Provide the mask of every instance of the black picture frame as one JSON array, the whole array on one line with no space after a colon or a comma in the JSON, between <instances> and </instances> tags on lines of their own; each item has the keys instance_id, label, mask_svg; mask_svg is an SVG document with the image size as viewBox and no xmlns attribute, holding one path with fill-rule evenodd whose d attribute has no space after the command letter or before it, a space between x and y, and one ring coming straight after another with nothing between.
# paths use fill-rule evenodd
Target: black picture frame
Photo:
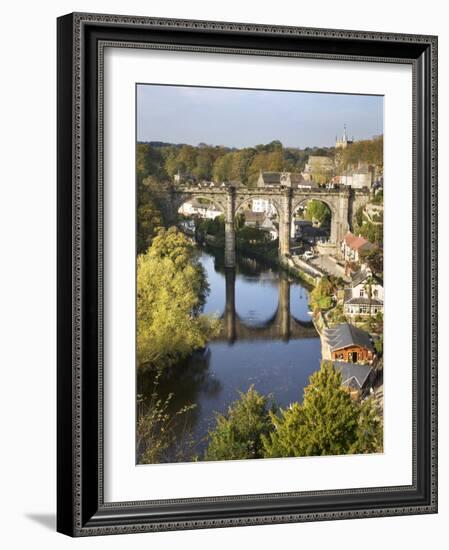
<instances>
[{"instance_id":1,"label":"black picture frame","mask_svg":"<svg viewBox=\"0 0 449 550\"><path fill-rule=\"evenodd\" d=\"M437 37L433 36L306 28L94 14L76 13L60 17L57 22L58 36L57 76L58 86L58 163L57 167L58 189L58 286L58 402L57 531L72 536L83 536L165 530L188 529L429 513L437 512ZM327 59L406 63L413 68L413 312L413 482L411 486L273 494L152 501L113 503L104 503L102 471L103 382L102 373L102 238L102 150L101 146L102 44L112 42L125 48L137 43L143 47L153 43L168 49L222 51L227 55L243 53L278 56L291 55Z\"/></svg>"}]
</instances>

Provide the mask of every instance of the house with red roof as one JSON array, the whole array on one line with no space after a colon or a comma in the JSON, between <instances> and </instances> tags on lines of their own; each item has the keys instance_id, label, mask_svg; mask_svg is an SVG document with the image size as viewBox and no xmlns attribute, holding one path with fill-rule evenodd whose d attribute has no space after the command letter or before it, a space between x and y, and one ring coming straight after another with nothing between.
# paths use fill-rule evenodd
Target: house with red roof
<instances>
[{"instance_id":1,"label":"house with red roof","mask_svg":"<svg viewBox=\"0 0 449 550\"><path fill-rule=\"evenodd\" d=\"M341 250L344 260L348 262L352 262L359 263L359 252L363 250L364 251L368 251L374 248L374 245L364 238L360 236L355 235L348 230L341 244Z\"/></svg>"}]
</instances>

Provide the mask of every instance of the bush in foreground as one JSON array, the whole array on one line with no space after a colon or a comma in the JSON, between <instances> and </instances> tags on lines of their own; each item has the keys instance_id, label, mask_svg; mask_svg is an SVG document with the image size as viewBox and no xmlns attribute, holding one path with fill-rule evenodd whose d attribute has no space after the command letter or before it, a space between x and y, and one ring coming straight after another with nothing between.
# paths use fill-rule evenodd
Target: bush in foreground
<instances>
[{"instance_id":1,"label":"bush in foreground","mask_svg":"<svg viewBox=\"0 0 449 550\"><path fill-rule=\"evenodd\" d=\"M263 454L262 436L267 435L271 427L271 423L268 408L268 397L259 394L252 385L246 393L240 393L240 398L229 406L227 415L216 415L216 428L209 433L209 445L205 454L205 460L224 460L254 458L261 458Z\"/></svg>"}]
</instances>

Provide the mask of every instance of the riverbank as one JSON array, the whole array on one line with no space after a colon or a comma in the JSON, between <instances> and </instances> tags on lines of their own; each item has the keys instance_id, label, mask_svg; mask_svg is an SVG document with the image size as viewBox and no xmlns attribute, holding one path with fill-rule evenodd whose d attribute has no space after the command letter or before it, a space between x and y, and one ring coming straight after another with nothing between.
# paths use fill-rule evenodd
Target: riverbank
<instances>
[{"instance_id":1,"label":"riverbank","mask_svg":"<svg viewBox=\"0 0 449 550\"><path fill-rule=\"evenodd\" d=\"M321 311L317 311L312 317L313 324L320 337L321 343L321 352L323 361L332 361L332 356L330 346L326 334L326 329L328 328L328 324L325 317Z\"/></svg>"},{"instance_id":2,"label":"riverbank","mask_svg":"<svg viewBox=\"0 0 449 550\"><path fill-rule=\"evenodd\" d=\"M286 271L300 280L306 283L312 287L315 287L324 274L319 270L308 264L304 261L297 257L290 256L285 258L279 259L278 260L279 265Z\"/></svg>"}]
</instances>

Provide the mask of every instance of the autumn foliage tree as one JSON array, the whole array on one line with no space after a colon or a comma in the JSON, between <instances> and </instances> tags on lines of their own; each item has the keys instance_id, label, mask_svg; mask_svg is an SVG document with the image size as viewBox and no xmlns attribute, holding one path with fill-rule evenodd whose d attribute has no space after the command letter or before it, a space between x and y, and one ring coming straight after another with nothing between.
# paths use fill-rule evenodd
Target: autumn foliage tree
<instances>
[{"instance_id":1,"label":"autumn foliage tree","mask_svg":"<svg viewBox=\"0 0 449 550\"><path fill-rule=\"evenodd\" d=\"M372 139L355 141L342 151L343 159L342 158L344 165L356 165L361 162L378 166L383 166L383 135L377 136Z\"/></svg>"},{"instance_id":2,"label":"autumn foliage tree","mask_svg":"<svg viewBox=\"0 0 449 550\"><path fill-rule=\"evenodd\" d=\"M208 291L208 285L204 271L196 256L194 245L179 231L174 227L167 230L161 229L146 252L138 256L137 263L137 357L139 366L154 366L161 368L170 366L189 355L196 349L204 347L208 341L218 330L218 321L201 314L201 309Z\"/></svg>"},{"instance_id":3,"label":"autumn foliage tree","mask_svg":"<svg viewBox=\"0 0 449 550\"><path fill-rule=\"evenodd\" d=\"M313 311L323 310L327 310L331 308L333 304L333 296L335 289L333 284L329 277L323 276L314 288L310 293L309 298L311 307Z\"/></svg>"},{"instance_id":4,"label":"autumn foliage tree","mask_svg":"<svg viewBox=\"0 0 449 550\"><path fill-rule=\"evenodd\" d=\"M239 181L244 185L255 186L260 170L297 172L302 170L308 157L315 154L333 156L333 148L308 148L302 149L291 147L286 148L280 141L275 140L269 143L239 149L216 145L210 145L203 143L196 146L181 144L174 144L155 142L137 144L137 179L141 180L148 176L152 176L162 183L173 182L173 176L179 172L188 174L200 180L229 181Z\"/></svg>"}]
</instances>

